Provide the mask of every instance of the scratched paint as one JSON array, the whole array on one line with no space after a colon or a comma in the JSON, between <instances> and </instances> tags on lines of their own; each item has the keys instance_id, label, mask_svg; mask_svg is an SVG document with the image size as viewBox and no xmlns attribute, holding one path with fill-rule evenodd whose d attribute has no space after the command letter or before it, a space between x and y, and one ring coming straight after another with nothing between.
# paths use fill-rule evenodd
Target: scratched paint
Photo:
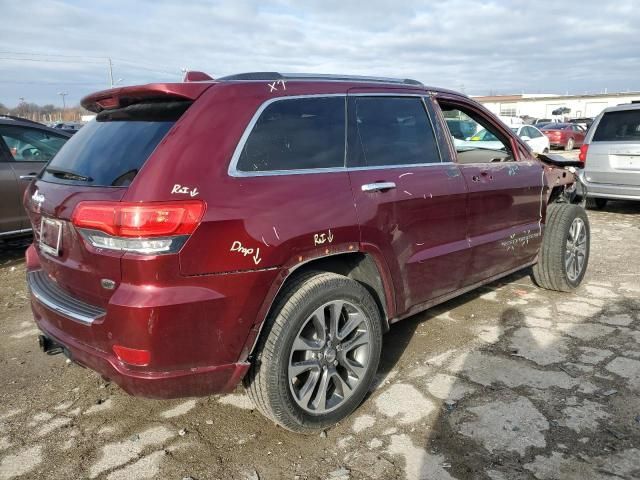
<instances>
[{"instance_id":1,"label":"scratched paint","mask_svg":"<svg viewBox=\"0 0 640 480\"><path fill-rule=\"evenodd\" d=\"M187 186L185 186L178 184L174 184L173 188L172 186L171 194L186 194L190 196L190 197L194 197L198 195L200 193L197 188L197 187L192 188Z\"/></svg>"},{"instance_id":2,"label":"scratched paint","mask_svg":"<svg viewBox=\"0 0 640 480\"><path fill-rule=\"evenodd\" d=\"M314 245L314 246L321 245L327 243L332 243L334 239L334 237L330 229L329 228L328 233L321 232L323 233L317 233L313 235Z\"/></svg>"},{"instance_id":3,"label":"scratched paint","mask_svg":"<svg viewBox=\"0 0 640 480\"><path fill-rule=\"evenodd\" d=\"M523 232L518 236L516 232L510 235L508 240L501 242L501 246L505 247L507 251L513 251L517 247L523 247L528 244L531 239L539 237L542 234L539 232L531 232L531 230L526 230L528 231Z\"/></svg>"},{"instance_id":4,"label":"scratched paint","mask_svg":"<svg viewBox=\"0 0 640 480\"><path fill-rule=\"evenodd\" d=\"M278 80L267 84L270 90L270 93L275 92L282 90L282 91L286 91L286 84L284 80Z\"/></svg>"},{"instance_id":5,"label":"scratched paint","mask_svg":"<svg viewBox=\"0 0 640 480\"><path fill-rule=\"evenodd\" d=\"M260 248L247 247L243 246L240 241L237 240L232 243L230 250L231 252L235 252L240 254L246 257L250 255L256 266L261 262L260 253Z\"/></svg>"}]
</instances>

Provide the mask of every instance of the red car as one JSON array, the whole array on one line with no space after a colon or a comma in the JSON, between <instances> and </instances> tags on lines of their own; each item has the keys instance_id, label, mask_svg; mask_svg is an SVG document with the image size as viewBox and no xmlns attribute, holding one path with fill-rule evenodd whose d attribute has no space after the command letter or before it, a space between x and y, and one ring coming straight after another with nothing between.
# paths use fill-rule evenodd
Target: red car
<instances>
[{"instance_id":1,"label":"red car","mask_svg":"<svg viewBox=\"0 0 640 480\"><path fill-rule=\"evenodd\" d=\"M585 273L589 254L589 224L576 192L574 170L536 158L525 144L482 106L458 93L424 86L416 81L373 78L255 73L204 81L124 87L92 94L81 102L98 117L76 133L30 186L24 199L36 236L26 255L33 310L43 350L65 355L111 379L132 395L169 398L229 392L242 380L259 411L288 429L305 432L330 426L352 412L365 397L378 367L383 333L396 321L533 264L535 280L543 287L568 292L579 285ZM491 150L454 141L446 123L452 117L486 127L502 144Z\"/></svg>"},{"instance_id":2,"label":"red car","mask_svg":"<svg viewBox=\"0 0 640 480\"><path fill-rule=\"evenodd\" d=\"M541 129L542 133L548 137L550 142L550 147L563 148L567 151L570 151L577 147L582 146L586 135L586 130L579 125L572 123L551 123L546 125Z\"/></svg>"}]
</instances>

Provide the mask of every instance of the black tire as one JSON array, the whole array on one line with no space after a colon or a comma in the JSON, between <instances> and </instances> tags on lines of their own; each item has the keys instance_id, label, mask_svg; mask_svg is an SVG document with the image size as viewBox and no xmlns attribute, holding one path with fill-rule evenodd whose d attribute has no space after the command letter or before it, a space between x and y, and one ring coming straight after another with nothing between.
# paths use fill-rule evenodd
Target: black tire
<instances>
[{"instance_id":1,"label":"black tire","mask_svg":"<svg viewBox=\"0 0 640 480\"><path fill-rule=\"evenodd\" d=\"M564 148L565 151L571 151L574 149L575 143L573 139L574 138L569 138Z\"/></svg>"},{"instance_id":2,"label":"black tire","mask_svg":"<svg viewBox=\"0 0 640 480\"><path fill-rule=\"evenodd\" d=\"M590 197L592 198L587 198L586 203L586 208L589 209L597 209L599 210L604 208L607 204L608 199L602 198L596 198Z\"/></svg>"},{"instance_id":3,"label":"black tire","mask_svg":"<svg viewBox=\"0 0 640 480\"><path fill-rule=\"evenodd\" d=\"M268 317L256 349L256 356L244 381L244 385L257 408L262 414L288 430L301 433L310 433L332 426L353 412L360 404L369 390L378 366L382 344L382 328L379 308L369 292L357 282L341 275L317 271L303 274L288 284L280 294ZM365 372L352 392L335 410L316 415L307 412L296 402L290 389L288 370L293 343L310 315L326 303L335 300L345 300L358 307L363 312L370 337L368 364Z\"/></svg>"},{"instance_id":4,"label":"black tire","mask_svg":"<svg viewBox=\"0 0 640 480\"><path fill-rule=\"evenodd\" d=\"M572 291L579 286L583 279L588 265L590 246L590 228L587 215L584 209L577 205L571 204L552 204L547 207L546 226L537 264L533 268L533 276L537 285L546 289L567 292ZM581 220L585 230L585 249L583 266L575 278L571 278L575 272L568 273L566 264L568 243L572 225L577 218Z\"/></svg>"}]
</instances>

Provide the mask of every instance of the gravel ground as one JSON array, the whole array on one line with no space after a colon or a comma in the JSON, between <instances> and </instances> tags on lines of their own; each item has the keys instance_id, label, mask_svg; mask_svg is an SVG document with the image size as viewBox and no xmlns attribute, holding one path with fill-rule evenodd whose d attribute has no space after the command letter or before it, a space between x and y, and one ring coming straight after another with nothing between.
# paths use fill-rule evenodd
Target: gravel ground
<instances>
[{"instance_id":1,"label":"gravel ground","mask_svg":"<svg viewBox=\"0 0 640 480\"><path fill-rule=\"evenodd\" d=\"M574 295L538 290L525 271L398 323L385 338L382 362L375 388L354 415L326 433L309 437L287 432L261 417L241 390L232 395L173 401L156 401L132 398L90 371L66 362L63 356L46 356L38 351L24 280L23 247L0 250L0 478L213 479L506 479L640 479L640 230L640 204L612 203L603 211L589 211L592 228L592 256L586 280Z\"/></svg>"}]
</instances>

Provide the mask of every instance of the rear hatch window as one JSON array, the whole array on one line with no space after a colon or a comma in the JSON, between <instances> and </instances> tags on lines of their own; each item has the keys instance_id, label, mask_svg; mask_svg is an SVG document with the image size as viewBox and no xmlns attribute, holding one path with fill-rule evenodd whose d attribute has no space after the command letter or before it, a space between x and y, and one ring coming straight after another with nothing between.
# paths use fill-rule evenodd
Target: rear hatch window
<instances>
[{"instance_id":1,"label":"rear hatch window","mask_svg":"<svg viewBox=\"0 0 640 480\"><path fill-rule=\"evenodd\" d=\"M71 138L41 173L41 179L48 182L80 185L85 186L100 186L125 187L129 185L156 147L179 118L192 103L188 101L172 101L168 102L151 102L135 104L122 108L100 112L94 121L90 122Z\"/></svg>"},{"instance_id":2,"label":"rear hatch window","mask_svg":"<svg viewBox=\"0 0 640 480\"><path fill-rule=\"evenodd\" d=\"M593 137L593 142L602 141L609 141L613 142L620 141L640 141L640 109L636 110L616 111L605 113L599 123Z\"/></svg>"}]
</instances>

